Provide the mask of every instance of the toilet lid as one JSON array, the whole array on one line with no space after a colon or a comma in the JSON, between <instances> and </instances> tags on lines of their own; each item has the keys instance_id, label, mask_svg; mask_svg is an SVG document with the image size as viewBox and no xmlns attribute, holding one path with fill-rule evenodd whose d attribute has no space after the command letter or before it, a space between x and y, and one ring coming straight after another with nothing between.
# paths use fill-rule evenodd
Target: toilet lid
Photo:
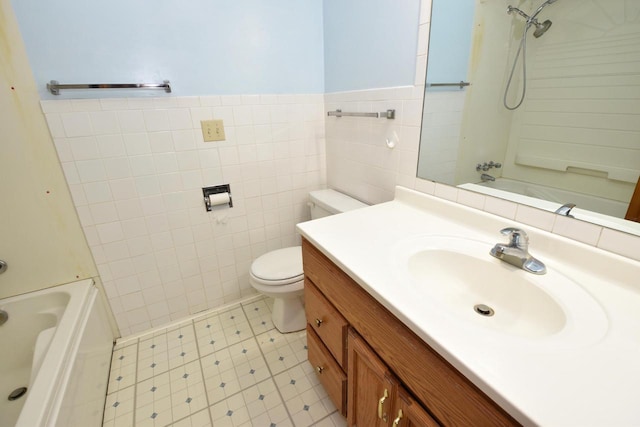
<instances>
[{"instance_id":1,"label":"toilet lid","mask_svg":"<svg viewBox=\"0 0 640 427\"><path fill-rule=\"evenodd\" d=\"M264 281L281 281L287 279L300 280L303 275L302 249L299 245L295 247L290 247L269 252L257 258L251 265L251 274L256 277Z\"/></svg>"}]
</instances>

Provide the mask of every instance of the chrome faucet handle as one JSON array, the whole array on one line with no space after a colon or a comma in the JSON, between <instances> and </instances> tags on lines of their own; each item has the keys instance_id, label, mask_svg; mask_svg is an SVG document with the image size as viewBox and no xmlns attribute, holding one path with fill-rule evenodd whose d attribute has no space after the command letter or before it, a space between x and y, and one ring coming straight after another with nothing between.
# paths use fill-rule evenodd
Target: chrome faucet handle
<instances>
[{"instance_id":1,"label":"chrome faucet handle","mask_svg":"<svg viewBox=\"0 0 640 427\"><path fill-rule=\"evenodd\" d=\"M500 230L501 234L508 236L509 240L508 246L517 248L522 250L526 252L528 249L528 244L529 240L528 236L524 230L512 227L508 227Z\"/></svg>"}]
</instances>

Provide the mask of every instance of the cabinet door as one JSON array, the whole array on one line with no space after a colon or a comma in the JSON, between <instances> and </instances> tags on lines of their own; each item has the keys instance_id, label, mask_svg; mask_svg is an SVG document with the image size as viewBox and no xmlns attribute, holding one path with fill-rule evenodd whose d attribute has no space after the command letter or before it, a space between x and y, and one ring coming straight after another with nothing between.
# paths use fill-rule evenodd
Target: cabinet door
<instances>
[{"instance_id":1,"label":"cabinet door","mask_svg":"<svg viewBox=\"0 0 640 427\"><path fill-rule=\"evenodd\" d=\"M400 386L398 391L398 395L393 412L393 416L392 427L436 427L440 425L424 410L420 404L413 399L404 388Z\"/></svg>"},{"instance_id":2,"label":"cabinet door","mask_svg":"<svg viewBox=\"0 0 640 427\"><path fill-rule=\"evenodd\" d=\"M348 425L354 427L375 427L390 426L393 419L391 412L396 395L397 385L388 369L360 336L354 331L350 329L348 340L348 405L347 416Z\"/></svg>"}]
</instances>

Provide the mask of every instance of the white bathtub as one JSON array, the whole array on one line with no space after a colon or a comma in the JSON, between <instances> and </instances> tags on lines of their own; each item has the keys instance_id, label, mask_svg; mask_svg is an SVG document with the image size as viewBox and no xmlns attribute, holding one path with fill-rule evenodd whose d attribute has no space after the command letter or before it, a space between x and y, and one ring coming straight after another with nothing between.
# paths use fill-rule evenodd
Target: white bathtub
<instances>
[{"instance_id":1,"label":"white bathtub","mask_svg":"<svg viewBox=\"0 0 640 427\"><path fill-rule=\"evenodd\" d=\"M492 182L460 184L458 187L542 209L553 212L565 203L573 203L577 205L571 212L574 217L589 222L633 234L640 235L640 223L635 223L624 219L628 204L621 202L552 188L510 179L499 178Z\"/></svg>"},{"instance_id":2,"label":"white bathtub","mask_svg":"<svg viewBox=\"0 0 640 427\"><path fill-rule=\"evenodd\" d=\"M89 279L6 299L0 301L0 309L8 313L8 321L0 326L0 340L2 347L0 354L0 426L32 427L49 426L101 426L114 336L110 327L106 311L93 281ZM19 387L27 387L26 395L10 402L7 397Z\"/></svg>"}]
</instances>

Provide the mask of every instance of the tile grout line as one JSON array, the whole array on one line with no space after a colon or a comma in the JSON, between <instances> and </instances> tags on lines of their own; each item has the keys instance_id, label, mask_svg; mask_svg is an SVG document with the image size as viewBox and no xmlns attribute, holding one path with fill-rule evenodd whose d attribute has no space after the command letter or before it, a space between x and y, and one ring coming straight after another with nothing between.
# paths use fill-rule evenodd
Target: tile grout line
<instances>
[{"instance_id":1,"label":"tile grout line","mask_svg":"<svg viewBox=\"0 0 640 427\"><path fill-rule=\"evenodd\" d=\"M202 381L206 403L206 407L205 410L207 411L211 425L213 425L213 420L210 409L211 405L209 399L207 387L204 373L204 369L203 364L200 347L200 343L198 339L197 332L195 326L195 320L192 320L192 327L194 332L194 336L196 343L196 349L198 356L198 360L202 377Z\"/></svg>"},{"instance_id":2,"label":"tile grout line","mask_svg":"<svg viewBox=\"0 0 640 427\"><path fill-rule=\"evenodd\" d=\"M135 370L134 374L133 395L133 425L135 425L137 413L136 406L137 408L137 397L138 375L138 367L140 348L140 341L139 337L136 341L136 353Z\"/></svg>"}]
</instances>

